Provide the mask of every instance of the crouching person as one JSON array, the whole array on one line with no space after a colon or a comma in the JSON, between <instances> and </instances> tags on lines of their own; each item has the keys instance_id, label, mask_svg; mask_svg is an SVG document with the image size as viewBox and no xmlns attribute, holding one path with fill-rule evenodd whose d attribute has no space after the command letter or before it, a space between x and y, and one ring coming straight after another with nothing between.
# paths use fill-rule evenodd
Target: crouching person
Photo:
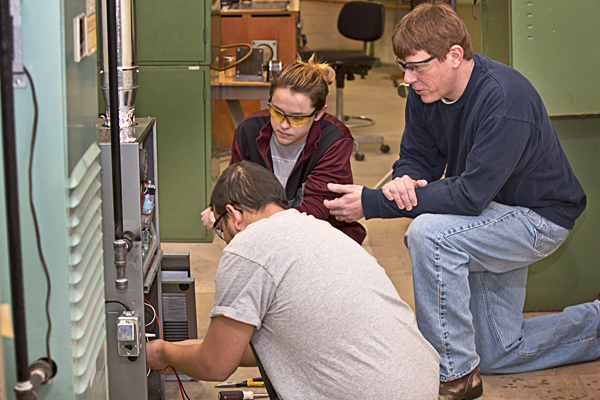
<instances>
[{"instance_id":1,"label":"crouching person","mask_svg":"<svg viewBox=\"0 0 600 400\"><path fill-rule=\"evenodd\" d=\"M363 398L394 399L438 399L440 356L418 331L413 311L401 299L382 267L356 242L328 223L289 208L285 193L277 178L265 168L245 160L226 168L212 192L211 205L216 214L215 232L229 244L223 250L215 281L215 297L210 324L205 339L174 343L155 340L147 344L147 367L161 373L170 365L199 380L225 381L239 366L255 366L256 362L248 343L252 343L268 377L281 399L336 399Z\"/></svg>"}]
</instances>

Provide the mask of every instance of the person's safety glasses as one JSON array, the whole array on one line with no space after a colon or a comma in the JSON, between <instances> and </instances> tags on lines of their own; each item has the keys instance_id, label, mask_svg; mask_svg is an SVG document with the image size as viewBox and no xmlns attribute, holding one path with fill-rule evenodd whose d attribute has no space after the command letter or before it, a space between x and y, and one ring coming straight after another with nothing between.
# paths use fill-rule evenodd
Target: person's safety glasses
<instances>
[{"instance_id":1,"label":"person's safety glasses","mask_svg":"<svg viewBox=\"0 0 600 400\"><path fill-rule=\"evenodd\" d=\"M272 104L270 100L267 103L270 115L273 119L279 123L282 123L285 118L291 126L296 127L303 126L311 122L312 117L317 113L316 108L311 114L303 115L293 115L287 114L280 110Z\"/></svg>"},{"instance_id":2,"label":"person's safety glasses","mask_svg":"<svg viewBox=\"0 0 600 400\"><path fill-rule=\"evenodd\" d=\"M213 229L219 238L225 241L225 239L223 235L223 231L220 226L219 223L223 218L225 214L227 214L228 210L225 210L215 221L213 225ZM235 210L243 214L243 210L233 207Z\"/></svg>"},{"instance_id":3,"label":"person's safety glasses","mask_svg":"<svg viewBox=\"0 0 600 400\"><path fill-rule=\"evenodd\" d=\"M425 68L424 64L429 62L433 60L437 56L433 56L421 61L404 63L397 58L395 60L396 63L400 69L400 70L405 71L407 70L413 73L414 73L418 74L423 72Z\"/></svg>"}]
</instances>

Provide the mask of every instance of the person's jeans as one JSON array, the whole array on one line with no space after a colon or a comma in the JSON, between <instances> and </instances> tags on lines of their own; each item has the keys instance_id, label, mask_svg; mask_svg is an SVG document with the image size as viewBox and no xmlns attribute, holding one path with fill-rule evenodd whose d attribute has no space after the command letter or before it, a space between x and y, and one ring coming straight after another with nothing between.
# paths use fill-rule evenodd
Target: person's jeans
<instances>
[{"instance_id":1,"label":"person's jeans","mask_svg":"<svg viewBox=\"0 0 600 400\"><path fill-rule=\"evenodd\" d=\"M498 203L493 203L480 215L475 217L451 215L423 214L412 222L404 238L411 257L417 322L421 332L441 355L440 380L444 382L460 378L479 365L481 373L515 373L542 369L600 358L600 302L596 301L566 308L563 312L524 320L522 314L524 305L528 266L554 252L567 237L569 230L553 223L527 208L506 206Z\"/></svg>"}]
</instances>

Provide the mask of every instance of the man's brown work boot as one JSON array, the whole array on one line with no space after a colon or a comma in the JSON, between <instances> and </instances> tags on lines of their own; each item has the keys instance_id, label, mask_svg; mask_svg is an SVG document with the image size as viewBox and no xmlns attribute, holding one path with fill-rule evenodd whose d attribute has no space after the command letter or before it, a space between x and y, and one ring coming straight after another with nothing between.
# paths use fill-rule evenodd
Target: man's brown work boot
<instances>
[{"instance_id":1,"label":"man's brown work boot","mask_svg":"<svg viewBox=\"0 0 600 400\"><path fill-rule=\"evenodd\" d=\"M438 400L470 400L475 399L481 396L483 392L483 386L479 371L479 367L476 368L466 375L458 379L446 382L440 382L439 396Z\"/></svg>"}]
</instances>

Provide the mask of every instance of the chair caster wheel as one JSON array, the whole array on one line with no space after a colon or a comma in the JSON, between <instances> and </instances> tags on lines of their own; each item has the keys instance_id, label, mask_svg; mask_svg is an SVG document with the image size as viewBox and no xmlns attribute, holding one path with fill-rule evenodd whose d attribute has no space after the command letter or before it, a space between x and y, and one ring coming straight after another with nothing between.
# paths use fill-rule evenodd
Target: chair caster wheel
<instances>
[{"instance_id":1,"label":"chair caster wheel","mask_svg":"<svg viewBox=\"0 0 600 400\"><path fill-rule=\"evenodd\" d=\"M355 153L354 158L355 156L356 161L363 161L365 157L364 153Z\"/></svg>"},{"instance_id":2,"label":"chair caster wheel","mask_svg":"<svg viewBox=\"0 0 600 400\"><path fill-rule=\"evenodd\" d=\"M383 153L388 153L390 150L390 146L386 144L382 144L380 147L380 151Z\"/></svg>"}]
</instances>

